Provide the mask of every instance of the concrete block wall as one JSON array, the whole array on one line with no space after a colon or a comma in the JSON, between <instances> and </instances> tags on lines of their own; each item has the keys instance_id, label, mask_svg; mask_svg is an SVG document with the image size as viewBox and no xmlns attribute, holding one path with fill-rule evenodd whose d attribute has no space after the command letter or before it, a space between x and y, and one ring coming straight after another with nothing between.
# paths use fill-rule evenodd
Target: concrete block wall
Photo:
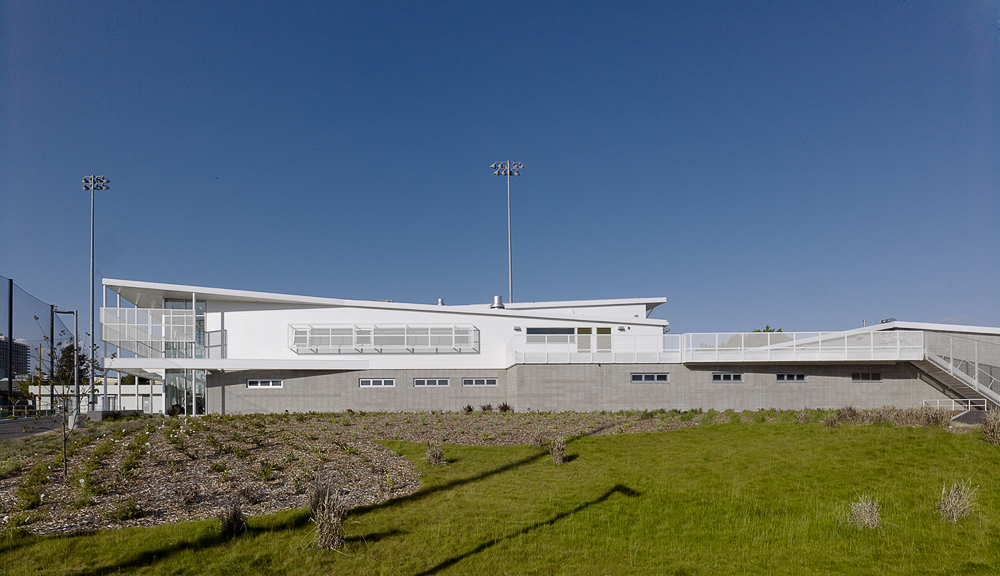
<instances>
[{"instance_id":1,"label":"concrete block wall","mask_svg":"<svg viewBox=\"0 0 1000 576\"><path fill-rule=\"evenodd\" d=\"M459 411L469 403L477 409L485 403L496 408L505 401L519 411L587 411L660 408L733 410L835 408L850 405L863 409L881 406L918 407L926 399L947 399L945 394L920 378L920 370L906 362L893 364L779 365L586 364L517 365L505 370L396 370L319 372L311 371L244 371L208 375L208 411L215 413L342 411L347 409L370 411ZM248 379L282 379L283 389L250 389L245 386ZM363 378L395 378L395 388L361 388L358 381ZM462 379L473 377L497 378L497 387L462 387ZM449 387L413 387L413 378L449 378ZM632 373L669 374L669 382L631 382ZM851 372L881 372L881 382L852 382ZM743 373L743 382L713 382L712 375L719 372ZM806 373L806 382L776 381L776 373Z\"/></svg>"}]
</instances>

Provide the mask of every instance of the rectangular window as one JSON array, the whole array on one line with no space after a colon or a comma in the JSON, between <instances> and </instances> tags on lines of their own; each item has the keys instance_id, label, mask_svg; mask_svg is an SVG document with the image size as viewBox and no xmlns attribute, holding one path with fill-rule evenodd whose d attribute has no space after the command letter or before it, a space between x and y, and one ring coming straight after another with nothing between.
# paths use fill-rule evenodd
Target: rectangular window
<instances>
[{"instance_id":1,"label":"rectangular window","mask_svg":"<svg viewBox=\"0 0 1000 576\"><path fill-rule=\"evenodd\" d=\"M882 380L880 372L856 372L852 374L852 382L867 382L872 381L874 382Z\"/></svg>"},{"instance_id":2,"label":"rectangular window","mask_svg":"<svg viewBox=\"0 0 1000 576\"><path fill-rule=\"evenodd\" d=\"M462 383L463 387L468 387L473 386L477 387L482 386L497 386L497 378L463 378Z\"/></svg>"},{"instance_id":3,"label":"rectangular window","mask_svg":"<svg viewBox=\"0 0 1000 576\"><path fill-rule=\"evenodd\" d=\"M795 381L801 382L806 381L806 375L803 373L777 373L776 376L777 381L784 381L788 382Z\"/></svg>"},{"instance_id":4,"label":"rectangular window","mask_svg":"<svg viewBox=\"0 0 1000 576\"><path fill-rule=\"evenodd\" d=\"M742 379L743 373L713 373L712 378L712 382L741 382L744 380Z\"/></svg>"},{"instance_id":5,"label":"rectangular window","mask_svg":"<svg viewBox=\"0 0 1000 576\"><path fill-rule=\"evenodd\" d=\"M283 388L283 380L248 380L246 386L248 388L253 388L257 389L264 388Z\"/></svg>"},{"instance_id":6,"label":"rectangular window","mask_svg":"<svg viewBox=\"0 0 1000 576\"><path fill-rule=\"evenodd\" d=\"M415 378L413 381L413 387L449 387L449 379L445 378Z\"/></svg>"},{"instance_id":7,"label":"rectangular window","mask_svg":"<svg viewBox=\"0 0 1000 576\"><path fill-rule=\"evenodd\" d=\"M609 327L605 328L597 328L596 334L600 335L610 335L611 333L611 329L612 328Z\"/></svg>"},{"instance_id":8,"label":"rectangular window","mask_svg":"<svg viewBox=\"0 0 1000 576\"><path fill-rule=\"evenodd\" d=\"M388 379L384 378L382 379L360 379L359 382L360 387L382 388L389 387L395 387L395 379Z\"/></svg>"},{"instance_id":9,"label":"rectangular window","mask_svg":"<svg viewBox=\"0 0 1000 576\"><path fill-rule=\"evenodd\" d=\"M574 328L526 328L526 334L531 335L549 335L553 334L566 335L570 335L575 333Z\"/></svg>"},{"instance_id":10,"label":"rectangular window","mask_svg":"<svg viewBox=\"0 0 1000 576\"><path fill-rule=\"evenodd\" d=\"M644 382L669 382L669 373L631 373L631 380L633 383Z\"/></svg>"}]
</instances>

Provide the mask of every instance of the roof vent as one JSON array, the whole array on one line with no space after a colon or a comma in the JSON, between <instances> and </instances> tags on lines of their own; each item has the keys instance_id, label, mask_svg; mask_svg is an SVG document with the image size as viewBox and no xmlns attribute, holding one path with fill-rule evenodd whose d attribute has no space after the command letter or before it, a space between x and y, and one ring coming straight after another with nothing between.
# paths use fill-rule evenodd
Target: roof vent
<instances>
[{"instance_id":1,"label":"roof vent","mask_svg":"<svg viewBox=\"0 0 1000 576\"><path fill-rule=\"evenodd\" d=\"M437 305L440 306L444 306L445 304L443 298L438 298L437 301Z\"/></svg>"},{"instance_id":2,"label":"roof vent","mask_svg":"<svg viewBox=\"0 0 1000 576\"><path fill-rule=\"evenodd\" d=\"M884 319L880 321L880 324L884 324L894 322L896 321L896 318L887 318L889 319Z\"/></svg>"},{"instance_id":3,"label":"roof vent","mask_svg":"<svg viewBox=\"0 0 1000 576\"><path fill-rule=\"evenodd\" d=\"M490 307L492 309L504 309L504 305L503 303L502 296L496 295L493 297L493 301Z\"/></svg>"}]
</instances>

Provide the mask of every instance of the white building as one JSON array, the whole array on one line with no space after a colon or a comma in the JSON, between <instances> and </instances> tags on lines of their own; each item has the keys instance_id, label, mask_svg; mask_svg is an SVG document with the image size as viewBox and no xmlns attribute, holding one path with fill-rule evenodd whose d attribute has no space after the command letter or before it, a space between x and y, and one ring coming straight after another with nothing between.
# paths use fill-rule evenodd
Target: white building
<instances>
[{"instance_id":1,"label":"white building","mask_svg":"<svg viewBox=\"0 0 1000 576\"><path fill-rule=\"evenodd\" d=\"M110 389L120 408L161 412L172 409L192 414L297 411L384 410L390 411L459 410L462 406L506 403L517 410L601 410L675 408L721 409L868 407L883 405L918 406L925 402L1000 403L1000 329L894 322L843 332L775 333L667 334L667 322L647 317L666 298L649 298L509 304L439 305L347 300L106 279L101 320L101 337L117 355L103 359L105 368L162 382L147 385L148 390Z\"/></svg>"}]
</instances>

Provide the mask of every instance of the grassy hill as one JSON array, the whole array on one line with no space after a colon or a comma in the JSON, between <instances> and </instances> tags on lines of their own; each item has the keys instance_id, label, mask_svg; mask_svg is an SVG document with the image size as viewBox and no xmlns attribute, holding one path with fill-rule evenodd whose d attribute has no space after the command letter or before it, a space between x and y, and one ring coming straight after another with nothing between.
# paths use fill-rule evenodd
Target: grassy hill
<instances>
[{"instance_id":1,"label":"grassy hill","mask_svg":"<svg viewBox=\"0 0 1000 576\"><path fill-rule=\"evenodd\" d=\"M215 520L59 536L6 536L0 548L0 570L10 574L124 573L173 574L560 574L994 574L1000 572L1000 448L984 442L978 429L959 434L937 427L896 427L889 423L828 428L814 421L803 425L785 418L772 423L734 419L660 432L578 437L567 444L568 463L555 467L546 449L526 445L486 446L443 445L448 467L432 467L422 460L426 445L402 441L380 442L412 462L422 475L419 491L350 512L345 525L347 543L338 553L313 549L309 513L302 509L249 519L250 532L232 541L222 540ZM943 486L970 479L978 488L974 513L956 524L942 521L936 512ZM850 505L864 495L881 503L881 528L862 530L847 521Z\"/></svg>"}]
</instances>

